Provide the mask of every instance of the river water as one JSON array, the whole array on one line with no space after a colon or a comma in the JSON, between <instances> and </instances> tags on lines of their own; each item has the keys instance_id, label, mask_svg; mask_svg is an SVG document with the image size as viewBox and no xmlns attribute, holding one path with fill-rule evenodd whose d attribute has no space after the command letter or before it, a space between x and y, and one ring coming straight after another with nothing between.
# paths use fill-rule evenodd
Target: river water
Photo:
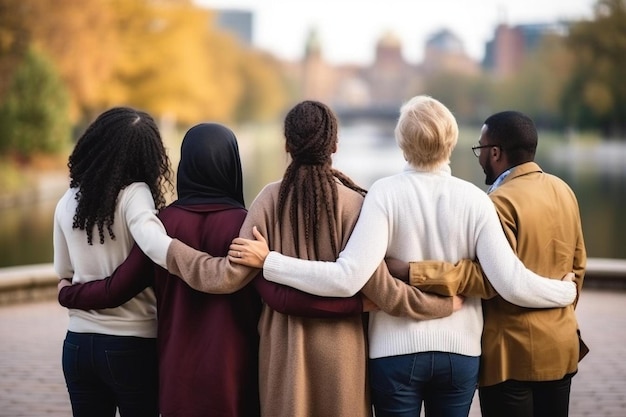
<instances>
[{"instance_id":1,"label":"river water","mask_svg":"<svg viewBox=\"0 0 626 417\"><path fill-rule=\"evenodd\" d=\"M626 143L603 142L588 140L579 140L574 136L567 139L561 136L541 132L537 160L545 171L559 176L570 185L578 197L583 223L583 230L589 257L626 259L626 215ZM51 262L53 253L52 246L52 220L55 203L64 189L47 187L49 196L38 201L29 201L14 207L0 208L0 267ZM339 133L339 149L333 160L334 166L345 173L362 186L367 188L378 178L399 172L404 166L404 160L393 138L393 126L362 124L342 126ZM246 200L249 204L265 182L281 177L286 161L281 145L274 144L270 151L247 152L251 144L240 137L240 146L242 153L245 180L248 185ZM470 147L477 142L480 128L462 128L457 147L453 153L451 164L453 175L467 180L486 190L484 175ZM268 165L273 167L273 172L258 172L267 169ZM259 164L259 159L270 160L263 164Z\"/></svg>"}]
</instances>

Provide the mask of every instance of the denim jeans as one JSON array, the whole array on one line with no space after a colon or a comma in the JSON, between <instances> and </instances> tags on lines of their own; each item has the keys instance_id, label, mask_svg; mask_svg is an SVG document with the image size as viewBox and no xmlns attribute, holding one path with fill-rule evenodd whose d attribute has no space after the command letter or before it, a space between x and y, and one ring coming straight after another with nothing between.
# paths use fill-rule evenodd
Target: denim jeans
<instances>
[{"instance_id":1,"label":"denim jeans","mask_svg":"<svg viewBox=\"0 0 626 417\"><path fill-rule=\"evenodd\" d=\"M76 333L68 331L63 347L62 364L74 417L114 417L118 407L121 417L151 417L158 416L158 381L156 339L86 333Z\"/></svg>"},{"instance_id":2,"label":"denim jeans","mask_svg":"<svg viewBox=\"0 0 626 417\"><path fill-rule=\"evenodd\" d=\"M567 417L569 413L569 408L571 381L574 373L566 375L563 379L552 381L526 381L508 380L492 386L480 387L479 392L480 403L483 417L497 417L501 416L514 417Z\"/></svg>"},{"instance_id":3,"label":"denim jeans","mask_svg":"<svg viewBox=\"0 0 626 417\"><path fill-rule=\"evenodd\" d=\"M372 391L372 398L376 417L419 417L423 401L425 416L440 417L467 417L477 385L479 366L479 358L443 352L424 352L420 353L370 359L370 379Z\"/></svg>"}]
</instances>

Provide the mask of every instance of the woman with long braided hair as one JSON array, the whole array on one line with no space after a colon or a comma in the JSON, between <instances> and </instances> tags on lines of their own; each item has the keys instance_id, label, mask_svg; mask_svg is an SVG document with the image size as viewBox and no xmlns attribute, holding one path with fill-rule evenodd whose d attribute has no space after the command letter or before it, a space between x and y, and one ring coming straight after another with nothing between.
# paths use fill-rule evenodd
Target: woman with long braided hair
<instances>
[{"instance_id":1,"label":"woman with long braided hair","mask_svg":"<svg viewBox=\"0 0 626 417\"><path fill-rule=\"evenodd\" d=\"M108 277L126 258L135 242L156 262L164 267L166 259L157 257L171 242L156 215L156 210L165 205L164 186L171 185L170 163L156 123L148 113L125 107L115 107L101 114L83 133L69 158L70 187L57 204L54 216L54 268L60 278L70 278L75 284ZM68 331L64 342L62 364L74 416L92 416L114 417L118 408L121 416L158 416L157 403L156 309L154 291L147 289L122 306L110 309L84 311L70 308Z\"/></svg>"},{"instance_id":2,"label":"woman with long braided hair","mask_svg":"<svg viewBox=\"0 0 626 417\"><path fill-rule=\"evenodd\" d=\"M367 341L363 299L360 294L351 298L302 297L259 277L253 281L264 302L259 323L259 382L261 415L269 417L372 416L367 379ZM331 109L318 101L302 101L289 111L284 122L286 150L292 158L282 180L267 185L259 194L250 207L240 232L240 237L252 237L252 229L255 225L266 237L272 249L305 259L331 261L336 259L346 242L358 217L365 191L346 176L332 167L332 155L337 150L338 134L338 121ZM221 292L236 291L254 278L259 270L232 263L233 257L214 258L207 254L193 249L174 238L166 255L169 273L179 276L193 288L205 292ZM363 290L363 294L390 314L406 315L419 320L451 315L453 302L448 298L426 295L391 277L383 263Z\"/></svg>"}]
</instances>

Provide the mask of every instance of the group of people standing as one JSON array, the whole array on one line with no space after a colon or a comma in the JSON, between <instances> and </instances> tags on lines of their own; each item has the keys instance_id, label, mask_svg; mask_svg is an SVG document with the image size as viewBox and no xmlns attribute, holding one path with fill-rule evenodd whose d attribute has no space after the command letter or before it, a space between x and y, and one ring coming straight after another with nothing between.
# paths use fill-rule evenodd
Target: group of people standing
<instances>
[{"instance_id":1,"label":"group of people standing","mask_svg":"<svg viewBox=\"0 0 626 417\"><path fill-rule=\"evenodd\" d=\"M532 121L520 112L501 112L486 119L475 153L490 185L489 194L451 174L450 156L458 140L458 127L452 114L439 100L419 95L403 105L394 134L408 164L400 173L379 180L367 191L331 166L338 144L338 119L326 104L309 100L296 104L285 117L284 134L290 162L281 180L265 186L247 210L243 198L241 165L236 135L222 124L204 123L191 127L183 139L176 183L178 199L165 208L163 190L172 184L167 154L153 119L148 114L126 107L113 108L100 115L80 138L69 160L70 188L56 206L54 233L54 265L59 277L59 302L69 309L70 321L63 349L63 367L74 416L140 416L273 416L298 417L353 416L419 416L423 405L427 416L467 416L478 384L483 416L567 416L571 383L580 355L574 308L582 287L586 257L576 196L564 182L540 169L534 160L538 134Z\"/></svg>"}]
</instances>

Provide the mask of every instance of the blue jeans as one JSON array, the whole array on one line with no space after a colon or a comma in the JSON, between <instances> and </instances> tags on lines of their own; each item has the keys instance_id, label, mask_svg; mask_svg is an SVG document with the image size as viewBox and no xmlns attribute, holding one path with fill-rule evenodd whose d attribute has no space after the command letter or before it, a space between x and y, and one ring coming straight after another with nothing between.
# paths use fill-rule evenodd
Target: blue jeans
<instances>
[{"instance_id":1,"label":"blue jeans","mask_svg":"<svg viewBox=\"0 0 626 417\"><path fill-rule=\"evenodd\" d=\"M74 417L115 417L117 407L122 417L151 417L158 416L158 381L156 339L86 333L76 333L68 331L63 347L62 364Z\"/></svg>"},{"instance_id":2,"label":"blue jeans","mask_svg":"<svg viewBox=\"0 0 626 417\"><path fill-rule=\"evenodd\" d=\"M437 417L467 417L477 385L480 358L442 352L423 352L419 353L387 357L370 360L370 379L372 391L372 398L376 417L419 417L421 410L424 401L425 415Z\"/></svg>"}]
</instances>

